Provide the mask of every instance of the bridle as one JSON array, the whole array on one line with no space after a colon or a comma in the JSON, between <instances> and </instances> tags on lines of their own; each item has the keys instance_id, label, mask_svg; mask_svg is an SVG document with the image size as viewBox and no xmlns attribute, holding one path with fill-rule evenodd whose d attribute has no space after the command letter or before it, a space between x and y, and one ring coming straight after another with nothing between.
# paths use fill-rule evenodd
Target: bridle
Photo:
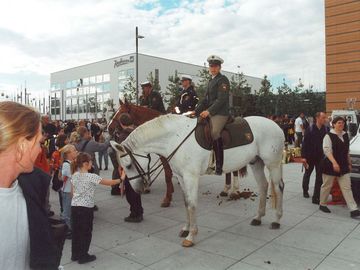
<instances>
[{"instance_id":1,"label":"bridle","mask_svg":"<svg viewBox=\"0 0 360 270\"><path fill-rule=\"evenodd\" d=\"M120 156L120 158L124 157L128 155L133 163L138 174L138 175L131 177L126 178L130 181L135 179L142 178L144 186L146 187L150 187L154 181L158 178L163 169L161 170L160 171L152 181L150 181L151 176L156 170L162 166L162 163L158 164L158 163L160 159L151 167L150 168L151 158L150 154L144 155L137 154L132 152L127 146L123 146L126 153ZM195 131L196 127L196 125L190 132L180 143L170 154L166 159L167 163L168 162L172 159L175 154L183 144L191 135L191 134ZM139 157L148 159L147 170L147 172L142 168L140 164L136 158L136 156Z\"/></svg>"}]
</instances>

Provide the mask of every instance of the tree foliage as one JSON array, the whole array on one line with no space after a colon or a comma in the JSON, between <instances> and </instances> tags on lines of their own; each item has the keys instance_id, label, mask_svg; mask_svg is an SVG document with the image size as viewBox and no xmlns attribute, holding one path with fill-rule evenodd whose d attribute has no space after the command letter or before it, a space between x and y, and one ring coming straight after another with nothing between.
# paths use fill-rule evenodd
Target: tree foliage
<instances>
[{"instance_id":1,"label":"tree foliage","mask_svg":"<svg viewBox=\"0 0 360 270\"><path fill-rule=\"evenodd\" d=\"M131 77L129 78L124 86L124 98L128 101L132 103L135 103L136 101L137 91L136 86L136 82L133 76L129 76Z\"/></svg>"},{"instance_id":2,"label":"tree foliage","mask_svg":"<svg viewBox=\"0 0 360 270\"><path fill-rule=\"evenodd\" d=\"M208 83L211 78L211 76L209 72L207 67L204 64L204 66L200 71L199 69L198 76L200 77L199 81L196 86L196 89L197 95L200 101L202 101L205 97L207 87Z\"/></svg>"},{"instance_id":3,"label":"tree foliage","mask_svg":"<svg viewBox=\"0 0 360 270\"><path fill-rule=\"evenodd\" d=\"M169 108L173 108L179 98L181 90L179 86L180 80L180 76L179 78L178 73L176 69L174 75L169 76L168 79L169 83L166 88L167 90L167 92L165 96L164 95L164 100L169 106Z\"/></svg>"}]
</instances>

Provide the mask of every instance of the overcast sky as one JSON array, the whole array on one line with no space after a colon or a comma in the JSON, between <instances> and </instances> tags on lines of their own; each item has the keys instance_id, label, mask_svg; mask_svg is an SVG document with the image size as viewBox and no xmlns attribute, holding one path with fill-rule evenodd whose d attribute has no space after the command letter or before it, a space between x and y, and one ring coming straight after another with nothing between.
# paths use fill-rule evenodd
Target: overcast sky
<instances>
[{"instance_id":1,"label":"overcast sky","mask_svg":"<svg viewBox=\"0 0 360 270\"><path fill-rule=\"evenodd\" d=\"M0 0L0 91L17 89L27 81L27 86L30 91L43 91L49 89L49 73L56 71L117 56L135 51L135 25L139 26L140 34L146 36L140 43L138 52L203 65L209 54L217 54L225 60L223 67L225 70L237 72L239 65L241 71L248 75L261 77L266 73L271 79L274 86L278 85L285 79L290 84L295 84L301 76L305 85L314 85L315 89L325 90L324 0L200 0L194 1L166 0L75 0Z\"/></svg>"}]
</instances>

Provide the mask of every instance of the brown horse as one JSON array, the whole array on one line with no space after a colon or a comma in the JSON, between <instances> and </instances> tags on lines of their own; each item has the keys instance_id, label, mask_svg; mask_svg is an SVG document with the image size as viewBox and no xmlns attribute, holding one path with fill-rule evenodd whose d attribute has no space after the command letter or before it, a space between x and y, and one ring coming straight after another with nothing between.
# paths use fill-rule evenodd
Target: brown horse
<instances>
[{"instance_id":1,"label":"brown horse","mask_svg":"<svg viewBox=\"0 0 360 270\"><path fill-rule=\"evenodd\" d=\"M118 120L122 113L129 113L133 120L135 125L138 126L161 115L161 113L155 110L145 107L134 105L126 101L126 99L123 103L120 99L120 106L116 113L115 113L108 126L109 133L111 134L115 131L116 127L119 127ZM164 198L161 204L161 207L169 207L172 199L172 194L174 191L172 180L172 171L168 163L164 157L160 157L164 169L165 175L166 189L166 193Z\"/></svg>"}]
</instances>

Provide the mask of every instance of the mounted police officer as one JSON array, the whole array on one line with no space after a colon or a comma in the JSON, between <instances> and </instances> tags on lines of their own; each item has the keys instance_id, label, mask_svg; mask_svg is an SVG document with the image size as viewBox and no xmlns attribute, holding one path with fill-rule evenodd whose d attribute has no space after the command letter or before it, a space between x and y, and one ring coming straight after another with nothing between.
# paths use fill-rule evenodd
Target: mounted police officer
<instances>
[{"instance_id":1,"label":"mounted police officer","mask_svg":"<svg viewBox=\"0 0 360 270\"><path fill-rule=\"evenodd\" d=\"M230 115L229 112L229 96L230 84L228 78L220 73L221 65L224 61L218 56L212 55L207 58L209 65L209 71L212 77L207 86L206 95L204 99L195 110L195 114L203 118L210 117L211 129L211 134L213 141L213 149L215 153L216 161L216 169L215 173L218 175L222 175L223 157L223 142L221 136L221 132L227 122Z\"/></svg>"},{"instance_id":2,"label":"mounted police officer","mask_svg":"<svg viewBox=\"0 0 360 270\"><path fill-rule=\"evenodd\" d=\"M143 92L143 94L140 98L140 104L141 106L145 106L154 110L156 110L160 112L161 113L165 113L165 109L162 98L159 92L153 90L152 84L148 81L147 81L140 84L142 88Z\"/></svg>"},{"instance_id":3,"label":"mounted police officer","mask_svg":"<svg viewBox=\"0 0 360 270\"><path fill-rule=\"evenodd\" d=\"M181 78L182 90L181 92L175 108L175 112L178 114L181 114L189 111L193 111L195 108L199 100L192 84L192 77L189 75L182 75Z\"/></svg>"}]
</instances>

